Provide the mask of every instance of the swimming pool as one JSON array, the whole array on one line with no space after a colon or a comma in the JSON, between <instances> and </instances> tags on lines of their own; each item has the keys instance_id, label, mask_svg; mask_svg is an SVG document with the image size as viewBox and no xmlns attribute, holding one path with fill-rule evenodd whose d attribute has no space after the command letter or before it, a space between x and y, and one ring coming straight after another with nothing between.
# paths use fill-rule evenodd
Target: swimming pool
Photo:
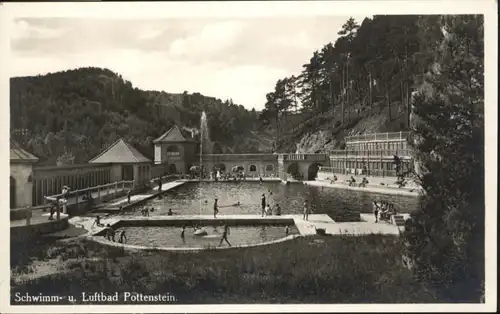
<instances>
[{"instance_id":1,"label":"swimming pool","mask_svg":"<svg viewBox=\"0 0 500 314\"><path fill-rule=\"evenodd\" d=\"M238 214L261 214L261 194L265 194L267 202L272 205L279 204L283 215L290 214L302 214L304 201L307 200L312 212L318 214L327 214L336 222L359 221L359 213L371 213L373 200L386 200L395 204L400 212L412 212L417 208L419 201L418 197L408 196L382 195L368 192L310 186L305 186L301 184L285 184L273 182L265 182L261 184L257 182L190 182L165 193L162 198L157 198L149 201L144 205L155 210L150 215L167 215L170 207L175 215L213 215L213 199L218 197L219 215ZM141 215L140 210L133 212L127 212L122 215ZM240 206L232 206L239 202Z\"/></svg>"},{"instance_id":2,"label":"swimming pool","mask_svg":"<svg viewBox=\"0 0 500 314\"><path fill-rule=\"evenodd\" d=\"M219 246L222 235L223 226L205 226L204 228L207 232L207 236L194 236L194 227L186 227L183 239L181 236L181 228L177 227L167 227L139 226L137 227L123 227L126 233L127 239L126 244L137 245L152 247L170 247L181 248L185 247L194 248L207 248ZM287 234L285 226L231 226L227 238L232 246L251 245L268 242L284 238L288 235L300 234L295 226L290 225ZM229 246L224 240L221 246Z\"/></svg>"}]
</instances>

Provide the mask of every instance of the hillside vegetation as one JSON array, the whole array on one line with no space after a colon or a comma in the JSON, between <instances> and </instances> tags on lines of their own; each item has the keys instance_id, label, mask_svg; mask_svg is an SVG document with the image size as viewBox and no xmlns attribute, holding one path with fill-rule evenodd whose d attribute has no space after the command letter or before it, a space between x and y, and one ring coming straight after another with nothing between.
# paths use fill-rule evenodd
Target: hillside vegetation
<instances>
[{"instance_id":1,"label":"hillside vegetation","mask_svg":"<svg viewBox=\"0 0 500 314\"><path fill-rule=\"evenodd\" d=\"M441 40L444 35L441 30L440 16L406 16L382 15L364 19L359 25L352 17L340 29L335 43L329 43L313 53L309 61L303 65L302 73L278 80L273 91L267 94L267 101L260 118L266 125L271 125L281 132L275 132L275 138L281 151L316 152L342 148L344 136L368 133L401 131L408 129L412 94L422 83L422 76L429 71L437 47L430 47L429 43ZM292 128L282 128L283 118L298 108L310 118Z\"/></svg>"},{"instance_id":2,"label":"hillside vegetation","mask_svg":"<svg viewBox=\"0 0 500 314\"><path fill-rule=\"evenodd\" d=\"M249 111L229 100L224 101L196 93L171 94L157 91L146 91L133 87L131 82L125 80L118 74L107 69L95 68L81 68L39 76L12 78L10 83L11 99L10 105L11 115L11 132L32 152L41 159L41 164L67 164L85 162L96 155L103 149L121 137L135 145L142 153L151 158L153 154L152 141L175 124L197 133L202 109L207 112L211 138L214 152L269 152L271 148L271 135L266 131L261 129L256 110ZM24 130L21 138L19 130Z\"/></svg>"}]
</instances>

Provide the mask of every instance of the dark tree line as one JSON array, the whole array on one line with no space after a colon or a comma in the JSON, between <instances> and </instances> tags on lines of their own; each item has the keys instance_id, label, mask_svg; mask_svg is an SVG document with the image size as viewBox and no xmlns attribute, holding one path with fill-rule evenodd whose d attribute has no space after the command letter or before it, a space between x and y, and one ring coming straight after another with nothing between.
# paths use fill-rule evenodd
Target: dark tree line
<instances>
[{"instance_id":1,"label":"dark tree line","mask_svg":"<svg viewBox=\"0 0 500 314\"><path fill-rule=\"evenodd\" d=\"M25 139L25 147L39 157L43 163L53 164L57 163L61 164L85 162L96 155L103 149L121 137L128 140L147 156L153 157L152 141L176 123L186 127L198 129L201 112L204 109L209 117L212 139L219 152L244 151L255 152L267 150L266 143L259 140L266 135L259 131L258 115L254 110L250 111L231 102L204 96L198 93L177 95L153 91L144 91L133 87L131 82L124 80L121 76L106 69L94 68L81 68L41 76L12 78L10 86L11 96L10 108L11 112L11 130L14 136L17 130L27 130L28 135ZM254 137L252 132L257 133Z\"/></svg>"}]
</instances>

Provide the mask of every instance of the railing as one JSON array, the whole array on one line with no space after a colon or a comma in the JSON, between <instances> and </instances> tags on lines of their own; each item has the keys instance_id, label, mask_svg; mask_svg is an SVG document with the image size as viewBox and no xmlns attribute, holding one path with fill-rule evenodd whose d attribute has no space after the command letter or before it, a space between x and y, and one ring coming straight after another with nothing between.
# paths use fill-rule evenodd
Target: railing
<instances>
[{"instance_id":1,"label":"railing","mask_svg":"<svg viewBox=\"0 0 500 314\"><path fill-rule=\"evenodd\" d=\"M348 175L364 175L368 176L387 177L396 177L397 175L396 171L394 170L367 169L351 168L342 168L324 167L320 167L318 171L321 172L326 172L335 174Z\"/></svg>"},{"instance_id":2,"label":"railing","mask_svg":"<svg viewBox=\"0 0 500 314\"><path fill-rule=\"evenodd\" d=\"M284 161L324 161L328 159L327 155L325 154L280 154L280 159Z\"/></svg>"},{"instance_id":3,"label":"railing","mask_svg":"<svg viewBox=\"0 0 500 314\"><path fill-rule=\"evenodd\" d=\"M75 164L77 165L57 166L42 166L34 167L32 178L33 185L32 194L32 205L36 206L44 203L44 195L53 195L62 190L63 185L67 185L75 189L82 189L91 186L95 186L110 183L112 165L108 164Z\"/></svg>"},{"instance_id":4,"label":"railing","mask_svg":"<svg viewBox=\"0 0 500 314\"><path fill-rule=\"evenodd\" d=\"M399 132L395 132L379 133L360 135L351 136L347 136L345 139L346 142L373 141L378 141L397 140L401 140L408 139L410 134L410 132L406 131L403 131Z\"/></svg>"},{"instance_id":5,"label":"railing","mask_svg":"<svg viewBox=\"0 0 500 314\"><path fill-rule=\"evenodd\" d=\"M277 154L203 154L203 161L221 162L226 161L273 161L277 160ZM199 154L198 157L199 159Z\"/></svg>"},{"instance_id":6,"label":"railing","mask_svg":"<svg viewBox=\"0 0 500 314\"><path fill-rule=\"evenodd\" d=\"M358 157L375 158L386 157L388 156L392 158L395 155L399 157L410 157L413 155L413 151L410 149L403 149L389 150L334 150L329 152L330 157Z\"/></svg>"},{"instance_id":7,"label":"railing","mask_svg":"<svg viewBox=\"0 0 500 314\"><path fill-rule=\"evenodd\" d=\"M92 193L97 192L97 198L99 199L103 196L116 195L117 193L132 189L134 185L134 181L121 181L117 182L101 185L91 187L83 189L68 192L64 198L68 199L75 196L75 204L78 206L81 201L80 197ZM51 196L46 196L49 198L56 199L63 196L62 192L60 194L53 195ZM111 188L113 189L113 193L109 193Z\"/></svg>"}]
</instances>

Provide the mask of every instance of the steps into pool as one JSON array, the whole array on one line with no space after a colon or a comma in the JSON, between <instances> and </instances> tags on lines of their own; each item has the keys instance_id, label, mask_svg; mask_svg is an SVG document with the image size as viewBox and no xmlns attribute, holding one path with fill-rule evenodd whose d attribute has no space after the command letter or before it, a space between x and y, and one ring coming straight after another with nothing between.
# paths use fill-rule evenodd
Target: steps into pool
<instances>
[{"instance_id":1,"label":"steps into pool","mask_svg":"<svg viewBox=\"0 0 500 314\"><path fill-rule=\"evenodd\" d=\"M405 220L403 216L401 215L393 215L391 218L391 223L392 223L399 227L405 225Z\"/></svg>"}]
</instances>

